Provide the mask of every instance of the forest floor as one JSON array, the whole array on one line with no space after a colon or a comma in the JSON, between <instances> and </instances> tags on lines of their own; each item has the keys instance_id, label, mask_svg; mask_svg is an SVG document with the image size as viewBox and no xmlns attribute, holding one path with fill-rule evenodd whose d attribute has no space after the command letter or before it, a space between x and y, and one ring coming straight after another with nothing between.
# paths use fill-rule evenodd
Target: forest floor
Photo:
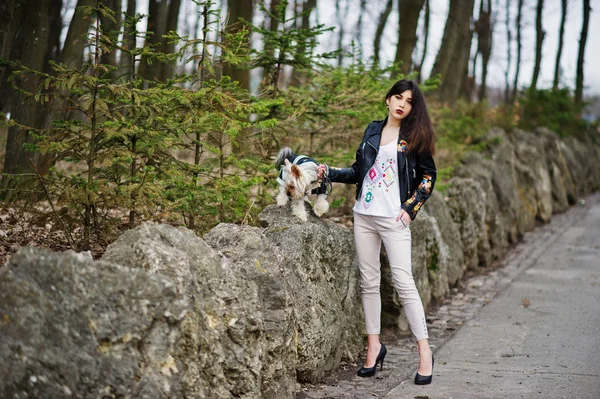
<instances>
[{"instance_id":1,"label":"forest floor","mask_svg":"<svg viewBox=\"0 0 600 399\"><path fill-rule=\"evenodd\" d=\"M20 207L13 207L0 204L0 265L4 264L12 254L18 251L21 246L32 246L49 249L53 251L65 251L73 248L67 236L62 228L57 228L57 222L48 213L32 208L28 211ZM95 259L99 258L104 252L109 242L100 242L92 237L90 248L90 252Z\"/></svg>"}]
</instances>

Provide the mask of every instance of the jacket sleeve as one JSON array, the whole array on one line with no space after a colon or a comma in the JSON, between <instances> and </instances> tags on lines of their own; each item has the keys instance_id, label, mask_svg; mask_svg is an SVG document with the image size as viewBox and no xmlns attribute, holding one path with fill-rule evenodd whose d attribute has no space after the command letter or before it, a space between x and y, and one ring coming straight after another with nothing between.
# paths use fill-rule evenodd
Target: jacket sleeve
<instances>
[{"instance_id":1,"label":"jacket sleeve","mask_svg":"<svg viewBox=\"0 0 600 399\"><path fill-rule=\"evenodd\" d=\"M417 168L422 179L417 188L413 193L411 197L402 204L402 208L410 215L413 220L415 219L418 212L427 199L430 197L434 187L437 175L436 168L432 155L428 154L417 155Z\"/></svg>"}]
</instances>

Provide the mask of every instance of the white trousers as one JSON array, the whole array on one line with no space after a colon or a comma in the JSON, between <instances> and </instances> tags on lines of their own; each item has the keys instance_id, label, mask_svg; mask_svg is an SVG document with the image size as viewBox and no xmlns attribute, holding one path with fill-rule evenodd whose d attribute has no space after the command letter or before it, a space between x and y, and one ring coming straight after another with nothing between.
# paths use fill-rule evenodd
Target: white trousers
<instances>
[{"instance_id":1,"label":"white trousers","mask_svg":"<svg viewBox=\"0 0 600 399\"><path fill-rule=\"evenodd\" d=\"M380 254L382 240L385 247L391 269L394 286L399 296L412 332L417 341L428 338L424 309L412 275L411 260L411 235L409 227L404 227L401 221L396 222L395 217L383 217L364 215L354 212L354 233L358 264L360 273L362 300L366 326L367 334L380 334L381 326L381 304L380 291L381 273Z\"/></svg>"}]
</instances>

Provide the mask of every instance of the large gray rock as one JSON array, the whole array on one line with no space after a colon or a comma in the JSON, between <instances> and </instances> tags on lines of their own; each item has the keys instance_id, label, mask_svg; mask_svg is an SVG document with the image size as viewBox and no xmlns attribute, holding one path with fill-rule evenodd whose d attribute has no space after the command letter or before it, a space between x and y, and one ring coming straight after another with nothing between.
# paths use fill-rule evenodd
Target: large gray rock
<instances>
[{"instance_id":1,"label":"large gray rock","mask_svg":"<svg viewBox=\"0 0 600 399\"><path fill-rule=\"evenodd\" d=\"M463 159L463 163L455 168L455 176L461 178L466 178L474 180L479 186L482 189L475 192L481 194L479 201L485 205L485 229L487 233L488 245L483 245L484 248L489 248L487 255L479 258L481 266L487 266L490 262L501 259L508 246L506 219L502 217L502 213L496 191L492 171L495 167L495 163L488 159L484 158L482 154L478 153L467 153Z\"/></svg>"},{"instance_id":2,"label":"large gray rock","mask_svg":"<svg viewBox=\"0 0 600 399\"><path fill-rule=\"evenodd\" d=\"M575 185L566 160L564 150L565 145L562 141L559 136L545 128L538 128L532 136L541 138L545 155L545 159L551 183L552 206L553 212L564 212L568 207L576 202Z\"/></svg>"},{"instance_id":3,"label":"large gray rock","mask_svg":"<svg viewBox=\"0 0 600 399\"><path fill-rule=\"evenodd\" d=\"M435 219L440 233L440 240L444 243L448 253L440 257L440 260L448 264L444 267L447 271L447 281L450 286L454 286L461 277L462 277L467 266L464 258L463 251L464 245L460 231L460 226L454 222L448 202L450 198L444 198L439 191L434 191L426 203L425 208L428 214ZM434 298L441 298L434 293ZM448 289L444 288L440 291L444 292Z\"/></svg>"},{"instance_id":4,"label":"large gray rock","mask_svg":"<svg viewBox=\"0 0 600 399\"><path fill-rule=\"evenodd\" d=\"M181 381L185 366L177 360L177 348L180 341L180 327L188 306L177 292L173 283L165 276L127 268L104 262L94 262L90 257L70 252L61 254L25 246L0 270L0 375L0 396L6 398L138 398L185 397L186 391Z\"/></svg>"},{"instance_id":5,"label":"large gray rock","mask_svg":"<svg viewBox=\"0 0 600 399\"><path fill-rule=\"evenodd\" d=\"M447 203L452 219L460 232L462 247L461 247L466 269L475 269L479 266L485 266L491 263L491 259L490 244L486 224L486 206L488 193L482 189L481 185L473 179L469 178L460 178L456 177L449 180L448 184Z\"/></svg>"},{"instance_id":6,"label":"large gray rock","mask_svg":"<svg viewBox=\"0 0 600 399\"><path fill-rule=\"evenodd\" d=\"M488 145L488 154L490 155L493 166L490 170L492 175L492 181L499 208L498 207L499 215L502 221L506 235L506 239L509 244L516 244L520 239L524 232L532 228L534 219L529 217L521 212L524 205L519 193L522 188L519 185L516 151L515 147L504 130L497 128L492 128L486 138Z\"/></svg>"},{"instance_id":7,"label":"large gray rock","mask_svg":"<svg viewBox=\"0 0 600 399\"><path fill-rule=\"evenodd\" d=\"M247 279L225 259L220 256L192 231L161 224L146 223L137 228L126 232L115 242L108 247L101 259L133 268L142 268L152 273L159 273L170 277L176 284L176 289L188 299L191 305L190 313L181 326L181 338L174 357L182 364L180 376L187 396L197 398L251 398L260 397L262 391L260 373L266 345L262 317L259 308L256 285Z\"/></svg>"},{"instance_id":8,"label":"large gray rock","mask_svg":"<svg viewBox=\"0 0 600 399\"><path fill-rule=\"evenodd\" d=\"M256 283L262 300L261 307L265 321L266 333L270 337L267 363L271 368L267 374L284 372L295 377L294 370L299 381L316 382L337 366L342 356L353 358L361 347L364 330L359 291L358 274L355 263L353 234L348 229L331 222L325 222L311 214L306 224L290 214L289 207L268 206L259 216L263 229L224 224L217 226L204 237L209 244L223 254L249 279Z\"/></svg>"},{"instance_id":9,"label":"large gray rock","mask_svg":"<svg viewBox=\"0 0 600 399\"><path fill-rule=\"evenodd\" d=\"M517 177L519 185L519 194L523 203L523 210L529 213L530 218L546 223L550 221L553 211L553 202L552 195L553 189L558 192L562 191L560 187L556 187L557 180L553 186L550 174L550 170L545 150L548 137L542 134L537 135L519 130L514 130L511 135L515 144L515 150L519 163L517 170Z\"/></svg>"},{"instance_id":10,"label":"large gray rock","mask_svg":"<svg viewBox=\"0 0 600 399\"><path fill-rule=\"evenodd\" d=\"M586 195L600 188L600 168L598 168L597 161L600 157L600 146L597 142L598 138L596 137L594 142L591 137L584 140L580 140L574 137L569 137L563 140L564 147L562 147L568 167L575 185L576 196L580 197Z\"/></svg>"}]
</instances>

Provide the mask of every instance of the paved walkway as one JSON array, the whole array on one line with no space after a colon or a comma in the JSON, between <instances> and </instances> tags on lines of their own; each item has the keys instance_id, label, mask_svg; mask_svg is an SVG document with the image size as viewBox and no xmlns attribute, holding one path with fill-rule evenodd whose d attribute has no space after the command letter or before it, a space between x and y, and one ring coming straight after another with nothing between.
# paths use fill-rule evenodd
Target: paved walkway
<instances>
[{"instance_id":1,"label":"paved walkway","mask_svg":"<svg viewBox=\"0 0 600 399\"><path fill-rule=\"evenodd\" d=\"M553 221L526 235L522 243L512 250L505 261L505 266L484 276L478 276L466 281L464 289L450 298L428 318L432 345L436 360L433 383L428 386L415 386L412 382L417 366L416 347L407 339L388 344L389 351L383 372L377 374L378 378L362 379L352 376L357 365L344 365L337 375L319 386L307 386L296 398L389 398L586 398L600 399L600 193L587 198L587 205L574 207L564 214L554 216Z\"/></svg>"}]
</instances>

